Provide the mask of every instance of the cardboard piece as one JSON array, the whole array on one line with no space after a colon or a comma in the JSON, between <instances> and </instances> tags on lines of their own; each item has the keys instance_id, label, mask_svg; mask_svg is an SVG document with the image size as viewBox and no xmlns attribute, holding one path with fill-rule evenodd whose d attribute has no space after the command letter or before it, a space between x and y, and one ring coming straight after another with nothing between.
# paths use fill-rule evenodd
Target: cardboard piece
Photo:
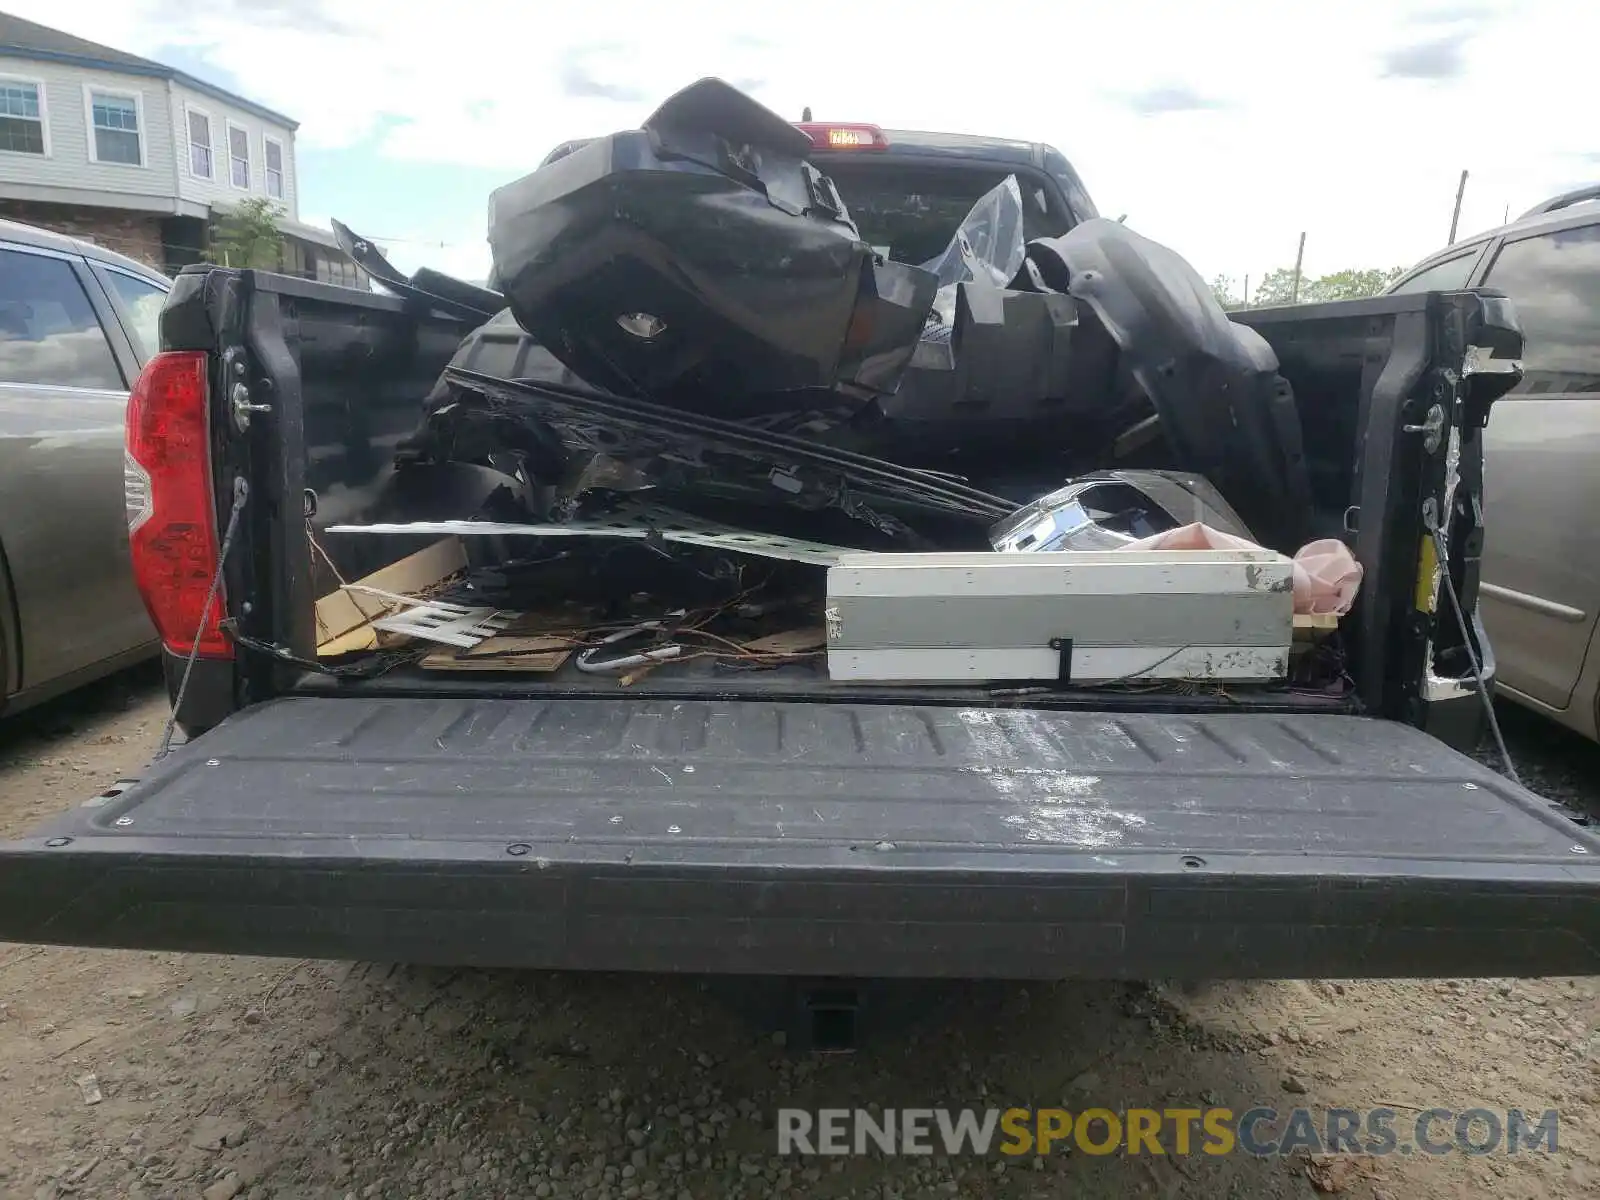
<instances>
[{"instance_id":1,"label":"cardboard piece","mask_svg":"<svg viewBox=\"0 0 1600 1200\"><path fill-rule=\"evenodd\" d=\"M570 639L580 637L587 626L594 623L597 618L591 610L572 604L563 610L521 612L512 615L503 631L503 635L524 636L562 634Z\"/></svg>"},{"instance_id":2,"label":"cardboard piece","mask_svg":"<svg viewBox=\"0 0 1600 1200\"><path fill-rule=\"evenodd\" d=\"M319 657L331 657L357 651L377 649L382 645L380 633L372 628L371 622L394 611L397 606L373 596L341 588L317 600L315 611ZM356 581L365 586L393 593L415 594L438 583L467 566L464 544L457 537L449 537Z\"/></svg>"},{"instance_id":3,"label":"cardboard piece","mask_svg":"<svg viewBox=\"0 0 1600 1200\"><path fill-rule=\"evenodd\" d=\"M827 643L825 630L821 626L814 628L788 630L758 638L741 644L745 650L766 654L798 654L825 649Z\"/></svg>"},{"instance_id":4,"label":"cardboard piece","mask_svg":"<svg viewBox=\"0 0 1600 1200\"><path fill-rule=\"evenodd\" d=\"M1337 630L1340 618L1336 613L1294 613L1293 618L1293 640L1298 643L1318 642Z\"/></svg>"},{"instance_id":5,"label":"cardboard piece","mask_svg":"<svg viewBox=\"0 0 1600 1200\"><path fill-rule=\"evenodd\" d=\"M429 654L420 661L420 667L429 670L467 672L525 672L548 673L556 671L567 662L573 652L570 639L544 636L513 636L499 635L488 639L467 651L440 650Z\"/></svg>"}]
</instances>

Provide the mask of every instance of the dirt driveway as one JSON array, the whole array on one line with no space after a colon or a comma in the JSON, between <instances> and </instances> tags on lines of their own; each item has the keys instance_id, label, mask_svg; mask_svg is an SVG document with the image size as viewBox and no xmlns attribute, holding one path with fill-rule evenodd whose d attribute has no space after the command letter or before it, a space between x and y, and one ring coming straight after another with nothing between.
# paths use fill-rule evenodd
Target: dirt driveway
<instances>
[{"instance_id":1,"label":"dirt driveway","mask_svg":"<svg viewBox=\"0 0 1600 1200\"><path fill-rule=\"evenodd\" d=\"M1143 1195L1158 1197L1591 1197L1600 1193L1600 980L1276 983L1191 988L1087 984L969 989L952 996L942 1015L889 1033L856 1056L798 1058L689 980L481 972L0 945L0 1149L1 1197L599 1197L1081 1197ZM774 1154L776 1108L1010 1107L1392 1106L1404 1121L1427 1107L1560 1110L1559 1153L1347 1160L1065 1155L1046 1158L784 1159ZM142 766L166 715L157 677L146 670L0 726L0 836L14 834ZM1591 752L1528 721L1513 721L1514 745L1535 783L1597 811L1600 763Z\"/></svg>"}]
</instances>

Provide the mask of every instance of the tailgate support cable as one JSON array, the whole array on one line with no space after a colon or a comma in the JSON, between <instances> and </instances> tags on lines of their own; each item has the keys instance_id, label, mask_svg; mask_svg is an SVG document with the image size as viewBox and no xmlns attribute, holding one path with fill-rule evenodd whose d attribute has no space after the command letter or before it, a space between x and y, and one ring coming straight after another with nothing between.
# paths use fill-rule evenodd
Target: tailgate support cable
<instances>
[{"instance_id":1,"label":"tailgate support cable","mask_svg":"<svg viewBox=\"0 0 1600 1200\"><path fill-rule=\"evenodd\" d=\"M1508 777L1521 786L1521 780L1506 746L1479 658L1459 599L1450 576L1448 550L1430 501L1424 512L1425 525L1431 534L1442 571L1441 590L1446 593L1458 627L1469 662L1478 693L1483 704L1498 755Z\"/></svg>"},{"instance_id":2,"label":"tailgate support cable","mask_svg":"<svg viewBox=\"0 0 1600 1200\"><path fill-rule=\"evenodd\" d=\"M159 761L170 753L172 740L182 704L198 654L201 632L221 589L227 557L238 528L249 490L246 480L242 477L235 477L232 506L219 550L217 564L180 680L154 761Z\"/></svg>"}]
</instances>

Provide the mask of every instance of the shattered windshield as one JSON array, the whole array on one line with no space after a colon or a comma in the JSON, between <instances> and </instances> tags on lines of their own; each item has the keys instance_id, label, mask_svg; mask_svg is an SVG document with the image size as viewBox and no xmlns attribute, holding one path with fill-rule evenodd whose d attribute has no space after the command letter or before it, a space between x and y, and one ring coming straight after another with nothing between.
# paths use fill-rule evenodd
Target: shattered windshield
<instances>
[{"instance_id":1,"label":"shattered windshield","mask_svg":"<svg viewBox=\"0 0 1600 1200\"><path fill-rule=\"evenodd\" d=\"M1069 223L1036 180L1012 168L908 167L891 159L857 161L827 161L823 169L834 182L860 232L862 240L896 262L923 263L942 254L973 205L1009 175L1015 174L1022 187L1025 239L1065 234Z\"/></svg>"}]
</instances>

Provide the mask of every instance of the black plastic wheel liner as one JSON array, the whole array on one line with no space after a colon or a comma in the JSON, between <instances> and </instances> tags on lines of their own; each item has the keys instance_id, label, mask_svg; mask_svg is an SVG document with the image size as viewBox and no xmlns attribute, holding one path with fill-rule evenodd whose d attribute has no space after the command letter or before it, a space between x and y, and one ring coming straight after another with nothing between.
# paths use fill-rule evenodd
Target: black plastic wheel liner
<instances>
[{"instance_id":1,"label":"black plastic wheel liner","mask_svg":"<svg viewBox=\"0 0 1600 1200\"><path fill-rule=\"evenodd\" d=\"M1292 395L1285 392L1274 351L1256 330L1231 321L1203 280L1180 255L1115 221L1096 219L1084 222L1060 238L1035 239L1027 250L1043 285L1068 293L1087 305L1121 350L1121 368L1155 404L1176 466L1207 476L1267 544L1294 549L1310 523L1310 491Z\"/></svg>"},{"instance_id":2,"label":"black plastic wheel liner","mask_svg":"<svg viewBox=\"0 0 1600 1200\"><path fill-rule=\"evenodd\" d=\"M1031 978L1314 977L1600 973L1600 841L1528 792L1413 728L1374 719L1323 715L1078 713L899 704L559 697L537 699L284 698L244 711L170 756L129 789L111 792L0 848L0 940L467 965L822 976Z\"/></svg>"}]
</instances>

